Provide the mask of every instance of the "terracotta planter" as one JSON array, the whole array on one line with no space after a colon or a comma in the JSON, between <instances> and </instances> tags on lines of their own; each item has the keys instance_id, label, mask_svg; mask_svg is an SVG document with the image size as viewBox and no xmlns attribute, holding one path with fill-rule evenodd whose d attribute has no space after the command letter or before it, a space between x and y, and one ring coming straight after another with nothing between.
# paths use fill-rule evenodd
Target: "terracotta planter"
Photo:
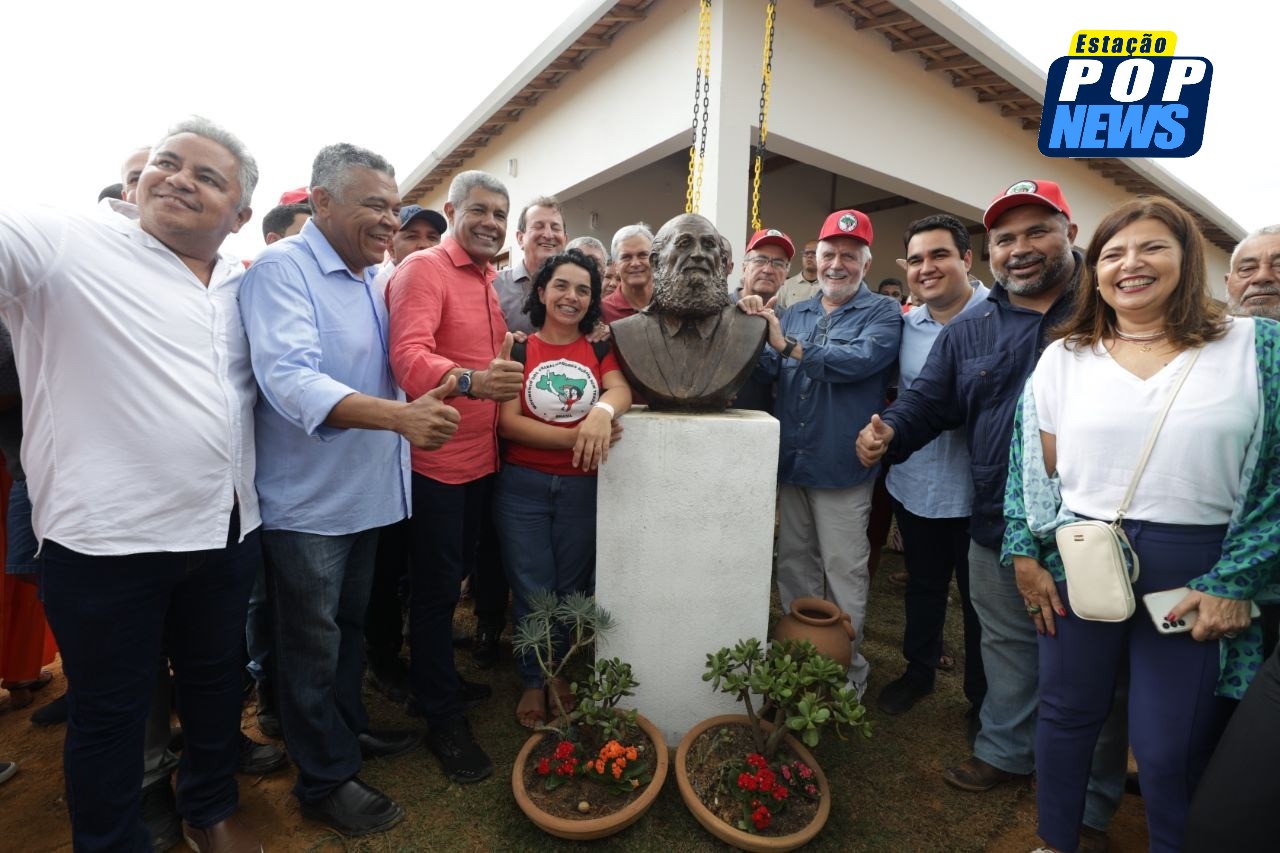
<instances>
[{"instance_id":1,"label":"terracotta planter","mask_svg":"<svg viewBox=\"0 0 1280 853\"><path fill-rule=\"evenodd\" d=\"M789 613L784 615L774 628L773 636L774 640L810 640L820 653L830 657L847 669L851 661L852 648L851 643L855 636L850 616L844 612L834 603L814 597L800 597L793 600Z\"/></svg>"},{"instance_id":2,"label":"terracotta planter","mask_svg":"<svg viewBox=\"0 0 1280 853\"><path fill-rule=\"evenodd\" d=\"M700 735L709 729L724 725L750 725L746 715L721 715L703 721L689 731L678 746L675 761L675 773L680 794L685 804L700 824L720 840L743 850L773 852L795 850L812 840L826 823L830 812L830 789L825 775L810 753L800 742L788 735L785 740L789 751L814 771L820 793L817 813L812 822L800 831L785 836L768 836L749 833L721 820L704 805L690 784L686 764L690 747Z\"/></svg>"},{"instance_id":3,"label":"terracotta planter","mask_svg":"<svg viewBox=\"0 0 1280 853\"><path fill-rule=\"evenodd\" d=\"M634 823L653 805L665 781L669 765L668 747L660 731L643 716L637 715L637 724L651 742L654 753L654 766L651 782L639 796L624 808L610 815L579 820L557 817L542 811L529 797L523 782L525 765L532 751L548 733L536 733L527 740L517 756L512 773L512 788L517 803L526 816L545 832L563 839L582 841L606 837L618 832Z\"/></svg>"}]
</instances>

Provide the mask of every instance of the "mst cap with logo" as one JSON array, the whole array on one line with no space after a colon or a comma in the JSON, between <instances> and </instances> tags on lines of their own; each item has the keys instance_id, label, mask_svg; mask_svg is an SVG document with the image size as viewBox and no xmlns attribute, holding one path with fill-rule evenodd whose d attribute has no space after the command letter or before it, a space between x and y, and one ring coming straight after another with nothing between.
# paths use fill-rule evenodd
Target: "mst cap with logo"
<instances>
[{"instance_id":1,"label":"mst cap with logo","mask_svg":"<svg viewBox=\"0 0 1280 853\"><path fill-rule=\"evenodd\" d=\"M762 229L753 234L746 247L746 252L749 253L759 246L766 245L773 245L782 249L788 261L794 257L794 244L786 234L776 229Z\"/></svg>"},{"instance_id":2,"label":"mst cap with logo","mask_svg":"<svg viewBox=\"0 0 1280 853\"><path fill-rule=\"evenodd\" d=\"M847 209L834 212L827 217L823 225L818 238L820 241L835 237L852 237L858 239L871 246L873 239L873 229L869 217L861 212L853 209Z\"/></svg>"},{"instance_id":3,"label":"mst cap with logo","mask_svg":"<svg viewBox=\"0 0 1280 853\"><path fill-rule=\"evenodd\" d=\"M424 218L441 236L447 231L447 222L444 216L437 211L425 208L419 205L405 205L400 212L400 229L404 228L415 219Z\"/></svg>"},{"instance_id":4,"label":"mst cap with logo","mask_svg":"<svg viewBox=\"0 0 1280 853\"><path fill-rule=\"evenodd\" d=\"M986 229L990 230L996 221L1008 210L1019 206L1036 204L1050 207L1070 219L1070 210L1058 184L1047 180L1022 180L1014 183L997 195L988 206L983 216L983 224Z\"/></svg>"}]
</instances>

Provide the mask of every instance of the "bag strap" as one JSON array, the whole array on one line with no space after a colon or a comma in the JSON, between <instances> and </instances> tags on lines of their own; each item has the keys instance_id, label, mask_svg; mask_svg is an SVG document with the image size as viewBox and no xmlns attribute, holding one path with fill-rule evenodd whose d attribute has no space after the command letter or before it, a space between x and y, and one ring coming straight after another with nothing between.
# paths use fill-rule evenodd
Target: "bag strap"
<instances>
[{"instance_id":1,"label":"bag strap","mask_svg":"<svg viewBox=\"0 0 1280 853\"><path fill-rule=\"evenodd\" d=\"M1192 349L1186 366L1174 384L1162 409L1158 415L1148 435L1133 476L1112 524L1118 527L1130 505L1138 483L1144 471L1156 439L1171 407L1200 354L1201 348Z\"/></svg>"}]
</instances>

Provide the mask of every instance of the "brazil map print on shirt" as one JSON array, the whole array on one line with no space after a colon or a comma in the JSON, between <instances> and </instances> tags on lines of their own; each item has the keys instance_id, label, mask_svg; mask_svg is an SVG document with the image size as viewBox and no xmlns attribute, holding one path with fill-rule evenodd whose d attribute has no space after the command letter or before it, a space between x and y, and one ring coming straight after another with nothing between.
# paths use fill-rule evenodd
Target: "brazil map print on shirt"
<instances>
[{"instance_id":1,"label":"brazil map print on shirt","mask_svg":"<svg viewBox=\"0 0 1280 853\"><path fill-rule=\"evenodd\" d=\"M550 423L575 423L585 417L600 396L600 391L597 381L589 368L581 363L566 359L560 359L541 363L529 371L525 385L525 402L531 414L541 420Z\"/></svg>"}]
</instances>

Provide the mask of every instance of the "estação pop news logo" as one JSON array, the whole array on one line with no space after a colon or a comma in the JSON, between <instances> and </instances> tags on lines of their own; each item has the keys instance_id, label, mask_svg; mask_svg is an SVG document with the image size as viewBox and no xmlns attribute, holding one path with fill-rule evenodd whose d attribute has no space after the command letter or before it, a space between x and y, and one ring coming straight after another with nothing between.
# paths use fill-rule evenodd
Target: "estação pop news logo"
<instances>
[{"instance_id":1,"label":"esta\u00e7\u00e3o pop news logo","mask_svg":"<svg viewBox=\"0 0 1280 853\"><path fill-rule=\"evenodd\" d=\"M1213 65L1203 57L1175 57L1176 34L1166 31L1079 31L1073 36L1069 54L1054 61L1050 68L1038 140L1040 153L1050 157L1189 157L1199 151L1203 138Z\"/></svg>"}]
</instances>

